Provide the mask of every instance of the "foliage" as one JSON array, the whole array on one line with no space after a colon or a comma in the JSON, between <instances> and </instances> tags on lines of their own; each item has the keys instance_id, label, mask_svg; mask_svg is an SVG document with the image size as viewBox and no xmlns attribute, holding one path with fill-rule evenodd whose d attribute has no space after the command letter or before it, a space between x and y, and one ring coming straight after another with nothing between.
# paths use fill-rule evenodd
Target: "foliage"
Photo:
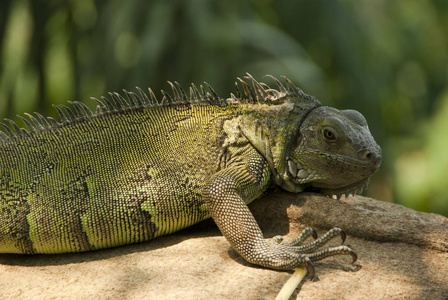
<instances>
[{"instance_id":1,"label":"foliage","mask_svg":"<svg viewBox=\"0 0 448 300\"><path fill-rule=\"evenodd\" d=\"M448 168L448 159L445 154L448 144L444 134L448 127L447 65L448 61L448 2L440 0L400 1L338 0L293 1L283 0L234 1L181 0L159 1L135 0L131 1L55 0L50 1L2 0L0 4L0 115L5 117L29 111L38 111L55 116L50 104L104 95L106 91L133 90L134 85L156 89L167 88L165 80L175 80L186 85L206 80L223 96L232 92L235 78L248 72L258 78L265 74L286 75L307 92L319 98L323 103L341 108L355 108L365 115L373 133L383 148L383 168L372 182L369 195L379 199L398 202L416 209L448 214L448 195L444 190L445 182L444 173Z\"/></svg>"}]
</instances>

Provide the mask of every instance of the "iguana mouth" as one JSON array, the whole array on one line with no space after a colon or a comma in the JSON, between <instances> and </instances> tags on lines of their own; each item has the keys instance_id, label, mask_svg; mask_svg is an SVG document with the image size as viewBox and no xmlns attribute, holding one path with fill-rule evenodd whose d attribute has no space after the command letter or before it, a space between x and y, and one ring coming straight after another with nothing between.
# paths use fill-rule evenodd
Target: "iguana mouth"
<instances>
[{"instance_id":1,"label":"iguana mouth","mask_svg":"<svg viewBox=\"0 0 448 300\"><path fill-rule=\"evenodd\" d=\"M327 158L334 162L342 164L349 166L359 167L370 168L378 168L381 162L381 156L376 156L378 157L375 161L371 162L372 161L366 161L354 158L349 156L345 156L336 154L332 154L319 151L308 151L320 157L322 157Z\"/></svg>"},{"instance_id":2,"label":"iguana mouth","mask_svg":"<svg viewBox=\"0 0 448 300\"><path fill-rule=\"evenodd\" d=\"M316 171L306 166L303 166L299 163L295 163L292 159L287 159L287 168L289 175L295 179L303 181L309 181L318 177L324 177ZM326 154L319 152L319 156L324 156L330 158L332 163L341 164L349 167L370 168L372 169L372 175L377 171L379 167L379 163L374 163L374 164L363 161L349 157L332 154Z\"/></svg>"},{"instance_id":3,"label":"iguana mouth","mask_svg":"<svg viewBox=\"0 0 448 300\"><path fill-rule=\"evenodd\" d=\"M347 198L350 194L351 195L361 194L364 190L368 188L369 181L369 177L358 182L342 187L333 189L329 188L317 188L317 192L318 192L332 198L340 199L343 195Z\"/></svg>"},{"instance_id":4,"label":"iguana mouth","mask_svg":"<svg viewBox=\"0 0 448 300\"><path fill-rule=\"evenodd\" d=\"M369 182L369 178L366 179L362 180L353 184L339 188L323 188L308 186L310 187L305 188L305 191L318 193L334 199L341 199L342 196L349 197L347 196L361 194L363 191L367 189Z\"/></svg>"},{"instance_id":5,"label":"iguana mouth","mask_svg":"<svg viewBox=\"0 0 448 300\"><path fill-rule=\"evenodd\" d=\"M358 194L362 193L364 189L367 189L370 176L348 185L331 188L329 187L309 186L305 188L305 190L320 193L330 197L336 197L338 200L343 195L347 196L351 194ZM287 169L289 174L297 184L305 184L313 182L311 181L326 179L325 175L320 174L316 171L295 163L291 159L287 159ZM355 159L331 154L330 156L333 161L353 167L372 168L371 176L375 173L378 168L377 166Z\"/></svg>"}]
</instances>

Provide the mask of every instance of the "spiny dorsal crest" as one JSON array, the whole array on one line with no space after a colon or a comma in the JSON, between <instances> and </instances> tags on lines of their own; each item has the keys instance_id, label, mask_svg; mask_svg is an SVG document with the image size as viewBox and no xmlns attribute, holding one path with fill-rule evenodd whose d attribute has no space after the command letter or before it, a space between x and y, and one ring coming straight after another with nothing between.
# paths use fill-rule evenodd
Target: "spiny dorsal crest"
<instances>
[{"instance_id":1,"label":"spiny dorsal crest","mask_svg":"<svg viewBox=\"0 0 448 300\"><path fill-rule=\"evenodd\" d=\"M283 103L288 98L296 98L299 102L296 104L301 105L308 102L315 104L319 102L314 97L306 94L299 88L293 84L291 80L284 76L281 76L285 79L286 87L276 78L271 75L265 75L273 80L277 86L278 90L270 88L267 84L256 80L249 73L245 73L248 75L243 77L251 81L252 87L242 79L238 77L237 79L242 85L244 93L241 92L238 85L238 82L235 82L236 92L237 95L231 94L231 99L237 102L243 102L245 101L253 103L275 103L273 104Z\"/></svg>"},{"instance_id":2,"label":"spiny dorsal crest","mask_svg":"<svg viewBox=\"0 0 448 300\"><path fill-rule=\"evenodd\" d=\"M276 104L282 103L287 99L295 99L295 104L303 109L309 106L315 106L320 103L313 97L306 94L285 77L286 87L272 75L265 75L274 81L279 89L272 89L265 83L256 81L248 72L244 78L250 80L252 86L238 76L236 84L236 96L232 93L230 98L226 99L221 98L207 82L197 88L195 84L191 84L189 97L178 81L168 82L172 90L172 95L161 89L162 97L160 102L150 87L147 94L137 86L138 94L124 90L127 99L115 92L109 93L110 97L90 98L97 103L95 114L84 103L77 101L68 101L71 107L64 105L52 105L57 111L60 119L59 123L53 117L45 117L35 111L35 116L28 113L23 114L29 118L18 115L28 129L21 128L12 120L5 118L9 125L0 122L0 128L3 127L3 131L0 130L0 141L9 141L32 135L40 131L50 130L76 122L106 114L110 114L150 107L197 104L198 105L218 105L222 106L241 103L253 103ZM239 87L238 80L242 87L242 92Z\"/></svg>"}]
</instances>

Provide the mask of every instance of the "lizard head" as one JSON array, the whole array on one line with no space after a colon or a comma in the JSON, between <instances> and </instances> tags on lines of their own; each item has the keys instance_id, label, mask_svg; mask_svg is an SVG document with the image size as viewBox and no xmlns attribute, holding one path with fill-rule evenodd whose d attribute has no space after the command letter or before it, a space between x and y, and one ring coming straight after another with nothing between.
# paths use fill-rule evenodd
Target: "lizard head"
<instances>
[{"instance_id":1,"label":"lizard head","mask_svg":"<svg viewBox=\"0 0 448 300\"><path fill-rule=\"evenodd\" d=\"M301 124L296 139L291 146L291 150L285 158L286 172L283 178L290 182L285 188L290 185L309 187L313 190L329 195L354 194L366 187L369 179L379 168L381 161L381 151L370 132L366 121L362 114L353 110L339 110L330 107L320 106L311 111L305 118Z\"/></svg>"},{"instance_id":2,"label":"lizard head","mask_svg":"<svg viewBox=\"0 0 448 300\"><path fill-rule=\"evenodd\" d=\"M370 133L366 120L361 113L353 110L338 110L334 108L322 106L315 98L304 93L292 83L289 79L285 78L287 87L283 86L276 78L266 75L272 78L278 87L279 91L269 88L266 84L258 82L249 73L246 78L252 81L253 89L241 79L245 93L256 105L253 113L247 113L241 120L240 128L245 136L251 143L265 158L269 164L274 182L285 189L292 192L300 192L306 189L310 189L330 196L335 195L354 194L366 187L369 179L379 168L381 161L381 150Z\"/></svg>"}]
</instances>

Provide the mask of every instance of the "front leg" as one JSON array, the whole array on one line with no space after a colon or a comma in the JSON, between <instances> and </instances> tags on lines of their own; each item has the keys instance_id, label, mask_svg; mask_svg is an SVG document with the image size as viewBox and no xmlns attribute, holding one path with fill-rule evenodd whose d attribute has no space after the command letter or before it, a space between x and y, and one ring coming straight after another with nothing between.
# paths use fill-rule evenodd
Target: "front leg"
<instances>
[{"instance_id":1,"label":"front leg","mask_svg":"<svg viewBox=\"0 0 448 300\"><path fill-rule=\"evenodd\" d=\"M268 165L265 159L257 153L253 153L247 163L227 168L214 175L207 183L202 193L211 215L221 231L231 245L243 258L252 263L270 268L285 270L296 269L303 266L307 268L312 278L315 271L311 262L320 260L329 256L348 254L355 260L356 256L355 252L347 246L329 247L317 252L313 252L335 236L345 235L341 229L334 229L312 243L300 246L306 237L312 235L309 228L297 239L289 243L281 243L277 244L268 239L264 239L263 235L255 219L246 204L262 194L269 184L270 172Z\"/></svg>"}]
</instances>

